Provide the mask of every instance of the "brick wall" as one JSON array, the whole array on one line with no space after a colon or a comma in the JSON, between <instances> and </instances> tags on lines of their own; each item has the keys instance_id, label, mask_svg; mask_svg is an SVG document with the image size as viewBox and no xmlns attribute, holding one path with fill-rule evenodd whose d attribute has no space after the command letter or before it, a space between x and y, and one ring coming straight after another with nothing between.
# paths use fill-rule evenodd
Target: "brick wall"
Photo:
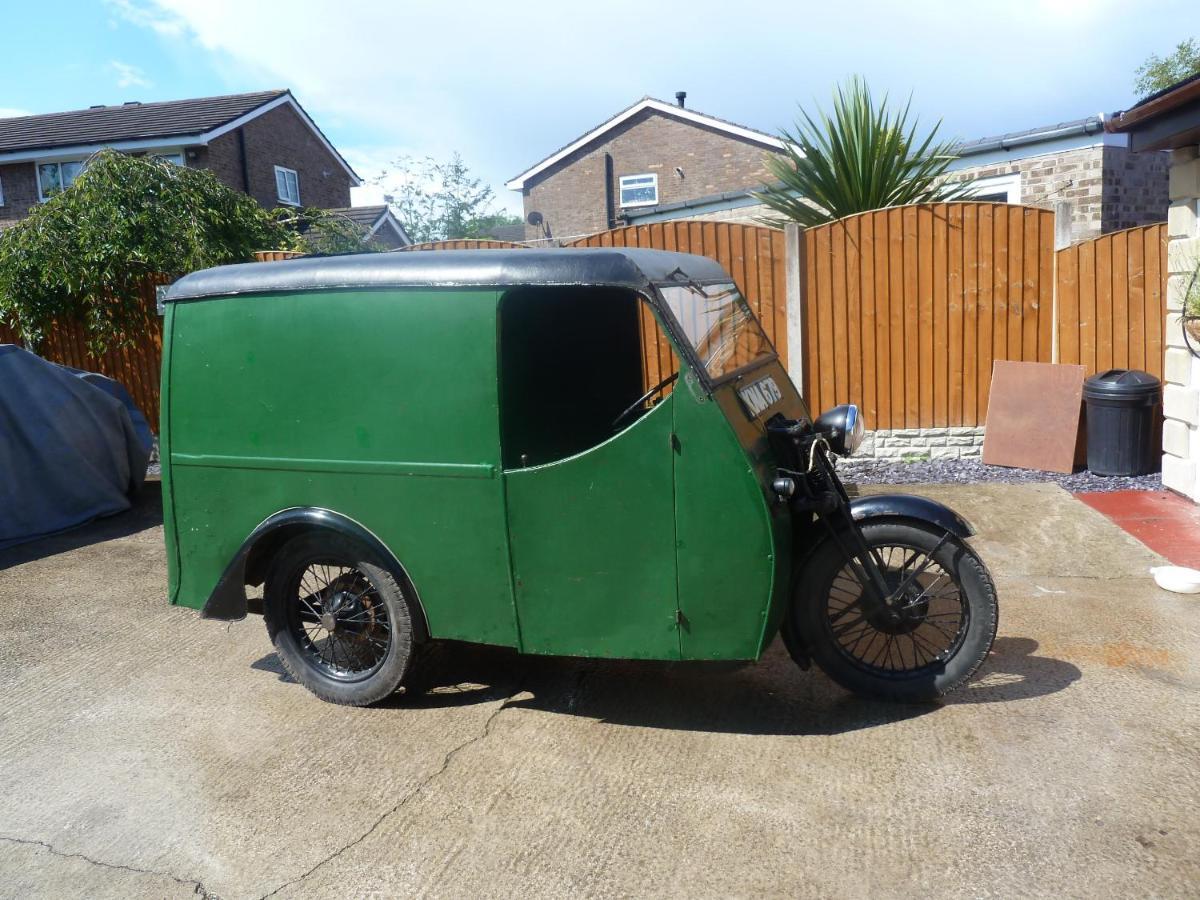
<instances>
[{"instance_id":1,"label":"brick wall","mask_svg":"<svg viewBox=\"0 0 1200 900\"><path fill-rule=\"evenodd\" d=\"M1104 233L1166 221L1169 207L1168 192L1170 154L1166 152L1149 152L1135 153L1124 147L1104 147L1104 151L1102 215Z\"/></svg>"},{"instance_id":2,"label":"brick wall","mask_svg":"<svg viewBox=\"0 0 1200 900\"><path fill-rule=\"evenodd\" d=\"M957 174L979 178L1021 173L1021 204L1053 209L1056 201L1065 200L1072 203L1072 241L1077 242L1122 229L1165 221L1167 209L1167 162L1164 154L1151 153L1135 154L1123 147L1095 146L958 170Z\"/></svg>"},{"instance_id":3,"label":"brick wall","mask_svg":"<svg viewBox=\"0 0 1200 900\"><path fill-rule=\"evenodd\" d=\"M189 160L189 165L210 169L225 183L238 190L244 190L265 207L279 206L273 166L278 165L298 171L300 200L303 205L324 208L342 208L351 206L350 196L351 180L345 169L290 106L282 105L243 125L249 173L248 190L243 181L238 132L230 132L216 139L206 148L198 148L195 160Z\"/></svg>"},{"instance_id":4,"label":"brick wall","mask_svg":"<svg viewBox=\"0 0 1200 900\"><path fill-rule=\"evenodd\" d=\"M0 208L0 228L25 217L31 208L38 203L35 165L31 162L0 166L0 187L2 187L4 204Z\"/></svg>"},{"instance_id":5,"label":"brick wall","mask_svg":"<svg viewBox=\"0 0 1200 900\"><path fill-rule=\"evenodd\" d=\"M555 239L566 239L607 229L605 194L605 153L613 157L613 209L620 216L617 188L621 175L657 173L660 204L691 199L764 182L768 177L764 162L768 149L763 146L702 125L688 122L648 109L608 132L601 140L580 149L526 184L523 197L526 216L531 210L541 212ZM526 239L541 238L541 229L527 226ZM682 178L675 173L676 166L683 170Z\"/></svg>"}]
</instances>

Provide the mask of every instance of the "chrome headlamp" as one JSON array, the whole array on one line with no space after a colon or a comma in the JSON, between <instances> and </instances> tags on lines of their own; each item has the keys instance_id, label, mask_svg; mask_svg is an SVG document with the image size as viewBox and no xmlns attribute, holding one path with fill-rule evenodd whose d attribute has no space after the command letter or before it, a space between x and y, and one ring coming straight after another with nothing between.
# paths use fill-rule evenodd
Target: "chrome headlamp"
<instances>
[{"instance_id":1,"label":"chrome headlamp","mask_svg":"<svg viewBox=\"0 0 1200 900\"><path fill-rule=\"evenodd\" d=\"M857 406L853 404L843 404L826 411L813 422L814 430L821 434L828 440L830 449L833 453L843 456L849 456L861 445L865 432L865 426Z\"/></svg>"}]
</instances>

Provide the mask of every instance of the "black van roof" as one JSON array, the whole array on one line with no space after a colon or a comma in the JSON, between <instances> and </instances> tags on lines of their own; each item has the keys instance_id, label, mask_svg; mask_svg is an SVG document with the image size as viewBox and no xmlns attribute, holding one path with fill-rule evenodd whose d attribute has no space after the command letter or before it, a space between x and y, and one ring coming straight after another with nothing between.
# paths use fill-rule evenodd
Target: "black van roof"
<instances>
[{"instance_id":1,"label":"black van roof","mask_svg":"<svg viewBox=\"0 0 1200 900\"><path fill-rule=\"evenodd\" d=\"M637 248L557 248L545 249L456 250L371 253L330 257L308 257L279 262L230 265L195 272L179 280L167 291L165 302L194 300L215 297L294 291L364 288L520 286L533 285L599 285L644 290L649 284L688 280L699 283L728 282L732 279L717 262L703 256Z\"/></svg>"}]
</instances>

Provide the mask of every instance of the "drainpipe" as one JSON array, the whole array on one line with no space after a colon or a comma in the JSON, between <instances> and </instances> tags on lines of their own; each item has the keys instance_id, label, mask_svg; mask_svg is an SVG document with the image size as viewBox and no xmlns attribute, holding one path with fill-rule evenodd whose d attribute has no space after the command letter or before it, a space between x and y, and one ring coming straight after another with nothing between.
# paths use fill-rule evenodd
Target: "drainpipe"
<instances>
[{"instance_id":1,"label":"drainpipe","mask_svg":"<svg viewBox=\"0 0 1200 900\"><path fill-rule=\"evenodd\" d=\"M250 196L250 182L248 161L246 147L245 143L244 128L238 128L237 131L239 152L243 185L243 192Z\"/></svg>"},{"instance_id":2,"label":"drainpipe","mask_svg":"<svg viewBox=\"0 0 1200 900\"><path fill-rule=\"evenodd\" d=\"M605 152L604 163L604 183L607 227L610 229L616 226L614 199L614 169L612 155Z\"/></svg>"}]
</instances>

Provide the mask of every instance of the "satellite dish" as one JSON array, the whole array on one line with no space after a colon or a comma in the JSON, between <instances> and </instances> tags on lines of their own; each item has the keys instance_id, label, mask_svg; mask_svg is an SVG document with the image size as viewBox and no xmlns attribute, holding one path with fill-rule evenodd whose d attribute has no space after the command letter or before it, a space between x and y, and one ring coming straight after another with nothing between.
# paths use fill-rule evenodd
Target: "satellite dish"
<instances>
[{"instance_id":1,"label":"satellite dish","mask_svg":"<svg viewBox=\"0 0 1200 900\"><path fill-rule=\"evenodd\" d=\"M528 224L535 227L542 225L544 220L543 215L537 211L533 211L528 214L527 219Z\"/></svg>"}]
</instances>

